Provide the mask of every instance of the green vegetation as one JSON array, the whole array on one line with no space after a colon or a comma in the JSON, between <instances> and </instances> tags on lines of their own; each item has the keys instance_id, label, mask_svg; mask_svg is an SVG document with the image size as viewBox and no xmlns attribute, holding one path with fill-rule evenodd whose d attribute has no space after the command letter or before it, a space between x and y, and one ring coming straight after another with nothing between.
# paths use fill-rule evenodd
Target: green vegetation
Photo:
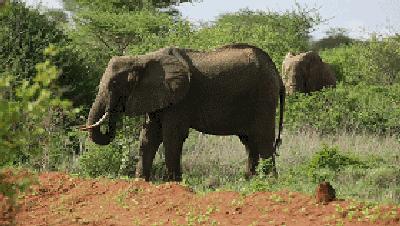
<instances>
[{"instance_id":1,"label":"green vegetation","mask_svg":"<svg viewBox=\"0 0 400 226\"><path fill-rule=\"evenodd\" d=\"M285 124L286 128L294 131L304 129L314 130L323 133L354 132L361 133L366 132L380 135L389 134L399 134L400 130L400 126L397 121L400 116L400 97L398 94L400 91L400 84L384 86L360 84L353 86L348 86L340 83L335 89L327 89L322 92L317 92L312 95L298 94L289 97L286 105Z\"/></svg>"},{"instance_id":2,"label":"green vegetation","mask_svg":"<svg viewBox=\"0 0 400 226\"><path fill-rule=\"evenodd\" d=\"M60 163L57 155L50 155L63 146L59 143L61 135L65 134L63 126L63 120L73 116L74 113L78 113L80 109L73 109L70 101L62 100L57 94L58 88L52 84L59 74L57 68L48 61L43 62L36 65L37 74L30 82L26 79L18 81L14 76L4 73L0 79L0 113L2 116L0 120L1 125L0 130L0 153L2 157L0 161L1 166L8 165L29 163L39 168L46 169L56 168ZM56 50L49 48L44 51L49 55L56 54Z\"/></svg>"},{"instance_id":3,"label":"green vegetation","mask_svg":"<svg viewBox=\"0 0 400 226\"><path fill-rule=\"evenodd\" d=\"M0 167L13 166L24 166L38 171L63 170L86 176L132 176L138 155L138 137L143 117L125 118L120 123L116 138L109 146L101 147L89 142L86 133L78 131L78 125L84 124L102 74L111 56L141 54L166 46L176 46L204 50L235 42L243 42L256 45L270 54L279 70L283 58L288 51L306 51L310 49L318 49L324 61L330 63L337 75L339 83L336 88L313 93L309 95L299 94L289 96L286 107L283 142L277 162L279 179L260 173L249 182L244 180L246 157L243 147L236 137L211 137L192 131L184 146L183 164L184 182L198 191L229 189L245 192L285 189L312 193L320 180L329 180L337 190L338 197L400 203L400 142L399 138L400 128L400 36L384 37L374 36L367 40L356 40L349 38L343 29L334 29L327 33L327 37L312 44L309 34L323 21L317 10L298 7L292 11L280 12L242 10L238 12L220 15L215 22L195 26L181 17L174 7L177 3L188 1L141 0L135 1L115 0L109 1L65 0L66 7L74 13L73 18L68 18L63 11L45 10L40 13L17 0L9 2L0 9ZM162 145L156 157L153 169L154 179L159 181L164 178L165 166ZM188 221L205 221L188 215ZM259 167L269 167L267 160ZM2 189L2 193L12 194Z\"/></svg>"},{"instance_id":4,"label":"green vegetation","mask_svg":"<svg viewBox=\"0 0 400 226\"><path fill-rule=\"evenodd\" d=\"M297 134L285 134L285 141L279 151L280 155L276 159L278 167L279 178L260 173L248 181L242 179L245 168L246 155L244 149L237 138L228 138L218 139L212 136L203 136L198 139L200 144L196 145L196 152L190 151L185 153L183 161L185 183L200 192L225 189L247 193L257 191L276 191L285 189L313 194L318 183L324 180L329 180L335 189L339 198L368 200L389 203L400 203L399 181L400 177L400 151L397 137L372 137L368 135L353 135L347 134L322 136L308 132ZM268 160L263 160L258 168L268 167ZM219 162L219 164L209 164L211 160ZM216 153L210 154L208 149L212 150ZM230 160L230 165L224 165ZM277 201L280 197L273 197ZM215 151L216 146L221 148ZM203 147L202 143L208 143Z\"/></svg>"},{"instance_id":5,"label":"green vegetation","mask_svg":"<svg viewBox=\"0 0 400 226\"><path fill-rule=\"evenodd\" d=\"M396 36L383 38L372 36L370 40L363 42L358 42L351 45L340 46L339 48L328 49L321 52L321 57L328 63L330 63L338 76L338 80L347 85L365 84L370 85L389 85L398 84L400 81L400 66L398 63L400 59L400 36Z\"/></svg>"}]
</instances>

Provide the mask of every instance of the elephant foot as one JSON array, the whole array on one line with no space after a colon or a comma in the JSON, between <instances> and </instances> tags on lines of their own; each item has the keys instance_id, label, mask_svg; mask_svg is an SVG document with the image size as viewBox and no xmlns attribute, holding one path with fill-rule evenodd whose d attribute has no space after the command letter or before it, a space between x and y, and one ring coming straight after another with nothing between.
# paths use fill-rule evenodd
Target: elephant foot
<instances>
[{"instance_id":1,"label":"elephant foot","mask_svg":"<svg viewBox=\"0 0 400 226\"><path fill-rule=\"evenodd\" d=\"M246 172L244 175L245 180L249 181L250 180L257 174L254 172Z\"/></svg>"},{"instance_id":2,"label":"elephant foot","mask_svg":"<svg viewBox=\"0 0 400 226\"><path fill-rule=\"evenodd\" d=\"M144 172L142 167L140 163L140 165L138 164L136 168L135 174L135 178L140 178L145 180L146 181L150 181L150 173L146 173Z\"/></svg>"},{"instance_id":3,"label":"elephant foot","mask_svg":"<svg viewBox=\"0 0 400 226\"><path fill-rule=\"evenodd\" d=\"M278 179L278 173L276 169L276 167L271 168L273 169L267 170L263 170L263 175L267 176L268 177ZM250 171L246 172L244 176L245 178L245 180L250 180L258 175L256 172L255 172Z\"/></svg>"},{"instance_id":4,"label":"elephant foot","mask_svg":"<svg viewBox=\"0 0 400 226\"><path fill-rule=\"evenodd\" d=\"M142 174L135 173L135 178L138 178L143 180L147 182L151 181L150 180L150 177L149 176L145 176Z\"/></svg>"},{"instance_id":5,"label":"elephant foot","mask_svg":"<svg viewBox=\"0 0 400 226\"><path fill-rule=\"evenodd\" d=\"M182 181L182 177L181 173L169 173L167 177L167 181L171 181L180 182Z\"/></svg>"}]
</instances>

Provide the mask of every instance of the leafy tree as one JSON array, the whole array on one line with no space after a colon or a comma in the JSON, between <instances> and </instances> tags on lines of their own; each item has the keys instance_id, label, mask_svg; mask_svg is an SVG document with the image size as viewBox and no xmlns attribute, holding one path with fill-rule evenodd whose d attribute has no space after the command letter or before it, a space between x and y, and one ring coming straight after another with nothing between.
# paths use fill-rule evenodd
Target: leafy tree
<instances>
[{"instance_id":1,"label":"leafy tree","mask_svg":"<svg viewBox=\"0 0 400 226\"><path fill-rule=\"evenodd\" d=\"M65 43L66 38L62 31L59 30L54 22L48 21L46 17L42 15L37 11L27 8L23 2L15 1L0 9L0 28L2 32L0 34L0 71L4 72L6 70L17 75L17 79L31 79L36 71L35 66L36 64L45 60L43 53L44 49L49 46L50 43Z\"/></svg>"},{"instance_id":2,"label":"leafy tree","mask_svg":"<svg viewBox=\"0 0 400 226\"><path fill-rule=\"evenodd\" d=\"M321 20L318 14L314 9L309 11L299 8L297 10L280 13L265 11L253 11L245 9L235 13L222 14L215 23L207 24L203 24L199 29L190 31L187 35L183 37L179 40L175 39L182 46L203 49L208 49L217 47L225 44L236 43L249 43L257 46L268 52L272 57L276 64L280 65L287 51L303 51L309 48L310 33L313 29Z\"/></svg>"},{"instance_id":3,"label":"leafy tree","mask_svg":"<svg viewBox=\"0 0 400 226\"><path fill-rule=\"evenodd\" d=\"M173 24L172 18L166 14L144 10L142 11L117 13L111 12L85 11L78 14L77 23L77 30L82 34L88 34L87 40L92 42L92 46L96 48L100 47L101 48L111 55L125 55L128 47L131 45L139 45L147 39L152 39L158 36L166 36ZM81 35L82 40L85 39Z\"/></svg>"},{"instance_id":4,"label":"leafy tree","mask_svg":"<svg viewBox=\"0 0 400 226\"><path fill-rule=\"evenodd\" d=\"M343 45L348 45L353 43L357 41L349 37L347 30L343 28L332 28L326 32L326 37L314 42L312 45L313 46L312 48L317 51L321 49L330 49Z\"/></svg>"},{"instance_id":5,"label":"leafy tree","mask_svg":"<svg viewBox=\"0 0 400 226\"><path fill-rule=\"evenodd\" d=\"M64 0L64 3L67 9L74 11L78 11L83 8L86 8L91 10L102 11L116 12L127 11L137 11L153 9L164 9L164 11L170 14L177 15L179 12L173 7L181 3L187 2L191 2L194 0L112 0L108 1L98 0Z\"/></svg>"},{"instance_id":6,"label":"leafy tree","mask_svg":"<svg viewBox=\"0 0 400 226\"><path fill-rule=\"evenodd\" d=\"M52 60L57 67L61 69L56 83L63 88L63 93L64 97L71 99L75 105L79 105L83 103L87 103L93 98L90 93L81 91L95 86L91 81L88 69L84 59L80 57L75 47L71 45L71 41L57 23L58 19L50 19L45 15L40 14L38 10L32 9L25 6L25 4L18 1L14 1L0 9L0 72L6 71L10 74L15 75L14 83L24 80L32 81L36 73L36 65L41 62L45 62L44 50L51 44L57 47L58 54L53 56Z\"/></svg>"}]
</instances>

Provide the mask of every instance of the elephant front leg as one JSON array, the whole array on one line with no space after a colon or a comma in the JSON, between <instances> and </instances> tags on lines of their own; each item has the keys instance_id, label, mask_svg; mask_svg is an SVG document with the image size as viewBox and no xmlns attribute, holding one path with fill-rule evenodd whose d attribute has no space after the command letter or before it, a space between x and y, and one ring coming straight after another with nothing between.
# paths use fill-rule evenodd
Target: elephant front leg
<instances>
[{"instance_id":1,"label":"elephant front leg","mask_svg":"<svg viewBox=\"0 0 400 226\"><path fill-rule=\"evenodd\" d=\"M161 132L161 126L159 122L154 118L148 117L144 126L140 134L140 145L139 152L140 158L136 168L136 177L143 178L147 181L149 181L154 157L158 148L162 141Z\"/></svg>"},{"instance_id":2,"label":"elephant front leg","mask_svg":"<svg viewBox=\"0 0 400 226\"><path fill-rule=\"evenodd\" d=\"M182 181L181 160L182 150L183 144L188 135L188 128L184 122L183 117L176 117L173 115L169 117L165 117L165 120L163 124L163 143L165 150L165 159L167 171L167 180L172 181Z\"/></svg>"},{"instance_id":3,"label":"elephant front leg","mask_svg":"<svg viewBox=\"0 0 400 226\"><path fill-rule=\"evenodd\" d=\"M165 151L165 159L167 171L167 180L170 181L182 181L181 160L183 141L182 139L174 138L169 138L171 139L164 140L163 145L164 143Z\"/></svg>"}]
</instances>

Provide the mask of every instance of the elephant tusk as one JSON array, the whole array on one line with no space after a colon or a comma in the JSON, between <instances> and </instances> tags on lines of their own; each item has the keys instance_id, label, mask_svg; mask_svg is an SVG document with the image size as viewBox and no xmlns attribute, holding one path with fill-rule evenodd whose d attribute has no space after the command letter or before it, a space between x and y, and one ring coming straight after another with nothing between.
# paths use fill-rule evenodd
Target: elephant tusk
<instances>
[{"instance_id":1,"label":"elephant tusk","mask_svg":"<svg viewBox=\"0 0 400 226\"><path fill-rule=\"evenodd\" d=\"M98 126L108 117L109 113L107 111L97 122L91 125L83 126L80 127L80 130L83 131L88 131Z\"/></svg>"}]
</instances>

